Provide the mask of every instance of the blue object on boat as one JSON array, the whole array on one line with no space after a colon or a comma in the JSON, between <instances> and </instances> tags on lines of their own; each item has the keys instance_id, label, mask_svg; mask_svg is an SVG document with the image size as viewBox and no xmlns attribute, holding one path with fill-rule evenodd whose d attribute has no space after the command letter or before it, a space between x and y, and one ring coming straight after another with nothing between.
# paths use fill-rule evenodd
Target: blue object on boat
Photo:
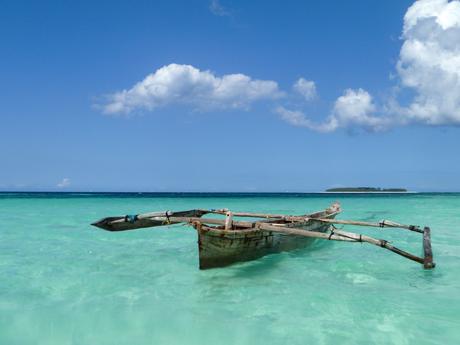
<instances>
[{"instance_id":1,"label":"blue object on boat","mask_svg":"<svg viewBox=\"0 0 460 345\"><path fill-rule=\"evenodd\" d=\"M138 215L126 215L125 217L125 221L132 223L134 223L137 219L138 221Z\"/></svg>"}]
</instances>

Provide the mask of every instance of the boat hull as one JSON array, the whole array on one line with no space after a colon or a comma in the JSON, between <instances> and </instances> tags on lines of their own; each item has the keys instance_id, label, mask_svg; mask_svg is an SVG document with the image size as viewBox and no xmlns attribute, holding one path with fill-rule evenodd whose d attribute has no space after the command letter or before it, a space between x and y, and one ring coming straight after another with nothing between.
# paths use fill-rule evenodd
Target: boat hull
<instances>
[{"instance_id":1,"label":"boat hull","mask_svg":"<svg viewBox=\"0 0 460 345\"><path fill-rule=\"evenodd\" d=\"M207 269L227 266L234 263L252 260L262 257L269 254L293 250L306 247L316 239L300 236L296 236L257 229L227 231L203 225L196 228L198 235L199 259L199 265L200 269ZM312 220L306 225L298 228L310 231L325 232L329 230L331 225ZM330 214L326 212L315 214L319 218L326 218L333 219L338 212Z\"/></svg>"}]
</instances>

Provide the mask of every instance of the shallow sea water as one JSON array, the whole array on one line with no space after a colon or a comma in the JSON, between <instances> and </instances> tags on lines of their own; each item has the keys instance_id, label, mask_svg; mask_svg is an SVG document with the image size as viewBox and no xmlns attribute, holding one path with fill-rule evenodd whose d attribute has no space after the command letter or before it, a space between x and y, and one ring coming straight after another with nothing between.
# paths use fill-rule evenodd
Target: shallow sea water
<instances>
[{"instance_id":1,"label":"shallow sea water","mask_svg":"<svg viewBox=\"0 0 460 345\"><path fill-rule=\"evenodd\" d=\"M0 344L310 344L460 344L460 194L351 195L297 194L264 195L104 194L4 194L0 195ZM88 225L93 221L106 216L138 213L156 210L181 210L195 208L228 208L236 210L299 214L322 209L337 200L341 201L343 212L339 218L372 221L389 219L405 223L431 226L436 269L426 272L418 264L376 247L364 244L318 241L308 248L267 256L259 260L206 271L197 270L198 254L195 231L189 227L177 226L113 233L102 231ZM371 229L362 232L393 240L396 246L421 254L422 241L420 234L391 229ZM349 226L350 231L364 231Z\"/></svg>"}]
</instances>

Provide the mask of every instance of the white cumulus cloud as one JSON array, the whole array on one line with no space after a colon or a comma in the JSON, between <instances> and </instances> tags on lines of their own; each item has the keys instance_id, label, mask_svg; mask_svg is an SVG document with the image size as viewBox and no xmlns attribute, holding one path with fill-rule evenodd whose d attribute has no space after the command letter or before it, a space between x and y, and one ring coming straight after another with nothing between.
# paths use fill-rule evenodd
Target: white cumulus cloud
<instances>
[{"instance_id":1,"label":"white cumulus cloud","mask_svg":"<svg viewBox=\"0 0 460 345\"><path fill-rule=\"evenodd\" d=\"M309 101L315 98L317 94L316 91L316 86L314 82L314 81L307 80L303 78L299 78L293 86L294 91L304 97L306 101Z\"/></svg>"},{"instance_id":2,"label":"white cumulus cloud","mask_svg":"<svg viewBox=\"0 0 460 345\"><path fill-rule=\"evenodd\" d=\"M375 115L377 108L373 101L372 96L366 91L362 89L352 90L354 89L347 89L342 96L337 99L335 103L331 119L335 119L335 123L337 124L337 128L342 127L350 127L357 126L366 129L376 131L384 129L389 125L391 121L388 117Z\"/></svg>"},{"instance_id":3,"label":"white cumulus cloud","mask_svg":"<svg viewBox=\"0 0 460 345\"><path fill-rule=\"evenodd\" d=\"M64 188L70 186L71 182L69 178L63 178L57 185L58 188Z\"/></svg>"},{"instance_id":4,"label":"white cumulus cloud","mask_svg":"<svg viewBox=\"0 0 460 345\"><path fill-rule=\"evenodd\" d=\"M460 124L460 1L434 0L418 0L407 11L404 18L403 38L404 42L401 49L397 69L402 86L414 90L416 95L407 107L400 107L399 113L407 123L418 122L433 125L439 125Z\"/></svg>"},{"instance_id":5,"label":"white cumulus cloud","mask_svg":"<svg viewBox=\"0 0 460 345\"><path fill-rule=\"evenodd\" d=\"M219 77L209 71L202 71L190 65L170 64L159 69L149 75L129 89L117 92L108 96L108 101L103 107L103 111L108 114L122 113L127 114L135 110L142 109L151 111L159 107L175 104L187 104L196 109L206 110L213 109L247 108L253 103L260 100L275 99L283 95L276 82L269 80L257 80L243 74L230 74Z\"/></svg>"},{"instance_id":6,"label":"white cumulus cloud","mask_svg":"<svg viewBox=\"0 0 460 345\"><path fill-rule=\"evenodd\" d=\"M348 89L337 99L329 116L320 124L313 123L299 110L294 111L277 107L276 112L280 114L282 119L291 124L324 132L330 132L340 128L359 128L371 131L379 131L395 126L417 123L428 125L460 125L460 1L436 0L418 0L411 5L405 14L402 35L403 42L396 67L400 90L411 90L414 96L402 103L400 94L381 106L377 106L368 92L362 89ZM301 85L308 85L299 79L294 89L300 93Z\"/></svg>"},{"instance_id":7,"label":"white cumulus cloud","mask_svg":"<svg viewBox=\"0 0 460 345\"><path fill-rule=\"evenodd\" d=\"M280 115L281 119L290 124L294 126L307 128L316 131L325 133L327 132L331 132L338 128L338 125L335 118L331 116L326 122L322 123L316 123L310 120L302 111L298 110L289 110L282 106L280 106L275 109L276 113Z\"/></svg>"},{"instance_id":8,"label":"white cumulus cloud","mask_svg":"<svg viewBox=\"0 0 460 345\"><path fill-rule=\"evenodd\" d=\"M376 107L369 93L362 89L353 90L348 88L335 102L332 113L323 123L313 123L302 111L296 110L289 110L283 107L279 107L275 110L281 117L285 121L295 126L303 127L322 132L331 132L341 128L353 128L357 127L371 131L377 131L385 129L390 125L390 119L386 117L374 115Z\"/></svg>"}]
</instances>

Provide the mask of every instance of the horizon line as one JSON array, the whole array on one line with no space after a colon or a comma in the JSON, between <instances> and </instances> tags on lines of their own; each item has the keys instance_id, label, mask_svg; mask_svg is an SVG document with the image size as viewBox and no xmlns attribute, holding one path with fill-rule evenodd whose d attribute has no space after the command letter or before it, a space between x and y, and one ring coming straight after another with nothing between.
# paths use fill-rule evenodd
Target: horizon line
<instances>
[{"instance_id":1,"label":"horizon line","mask_svg":"<svg viewBox=\"0 0 460 345\"><path fill-rule=\"evenodd\" d=\"M0 194L11 193L22 194L29 193L44 193L67 194L103 194L101 193L110 194L411 194L434 193L460 193L460 191L453 190L449 191L432 190L430 191L412 191L410 190L402 192L382 191L372 191L368 192L362 191L355 191L345 192L341 191L337 192L315 191L97 191L67 190L69 191L55 190L0 190Z\"/></svg>"}]
</instances>

